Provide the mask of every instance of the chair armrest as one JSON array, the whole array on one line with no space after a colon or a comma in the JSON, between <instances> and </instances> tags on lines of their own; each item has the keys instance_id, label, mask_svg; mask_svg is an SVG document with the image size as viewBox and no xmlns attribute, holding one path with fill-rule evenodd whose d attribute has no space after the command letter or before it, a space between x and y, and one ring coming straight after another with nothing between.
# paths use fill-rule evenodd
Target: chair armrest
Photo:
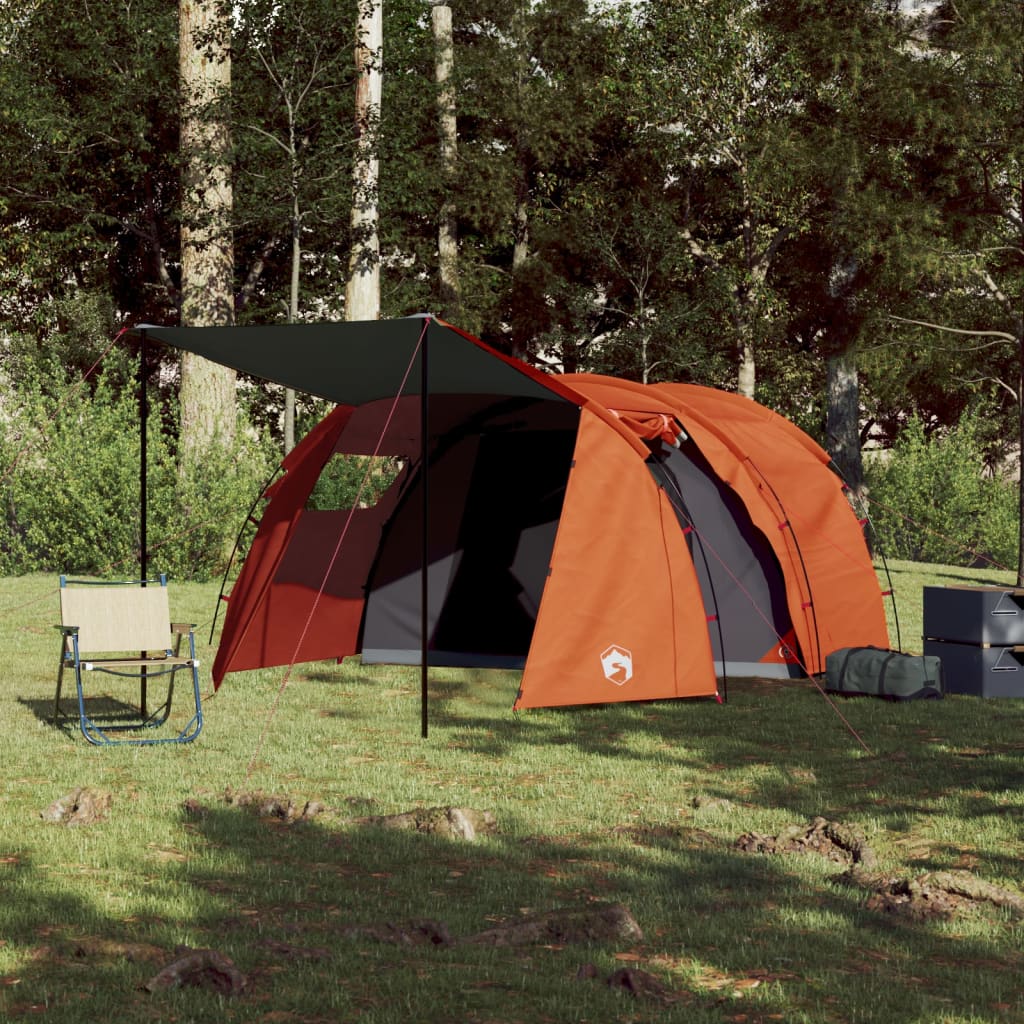
<instances>
[{"instance_id":1,"label":"chair armrest","mask_svg":"<svg viewBox=\"0 0 1024 1024\"><path fill-rule=\"evenodd\" d=\"M66 636L77 635L81 627L77 626L59 625L61 624L55 626L56 629L60 630L63 635Z\"/></svg>"},{"instance_id":2,"label":"chair armrest","mask_svg":"<svg viewBox=\"0 0 1024 1024\"><path fill-rule=\"evenodd\" d=\"M196 623L182 623L171 623L170 627L172 634L181 635L186 635L194 631Z\"/></svg>"}]
</instances>

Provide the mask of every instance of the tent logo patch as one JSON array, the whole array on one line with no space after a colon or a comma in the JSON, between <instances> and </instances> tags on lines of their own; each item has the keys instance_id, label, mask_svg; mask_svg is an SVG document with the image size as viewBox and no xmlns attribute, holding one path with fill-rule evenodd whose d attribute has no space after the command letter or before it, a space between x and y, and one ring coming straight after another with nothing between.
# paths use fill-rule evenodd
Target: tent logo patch
<instances>
[{"instance_id":1,"label":"tent logo patch","mask_svg":"<svg viewBox=\"0 0 1024 1024\"><path fill-rule=\"evenodd\" d=\"M620 686L630 681L633 676L633 659L632 654L627 648L612 644L601 655L601 662L604 675L610 682Z\"/></svg>"}]
</instances>

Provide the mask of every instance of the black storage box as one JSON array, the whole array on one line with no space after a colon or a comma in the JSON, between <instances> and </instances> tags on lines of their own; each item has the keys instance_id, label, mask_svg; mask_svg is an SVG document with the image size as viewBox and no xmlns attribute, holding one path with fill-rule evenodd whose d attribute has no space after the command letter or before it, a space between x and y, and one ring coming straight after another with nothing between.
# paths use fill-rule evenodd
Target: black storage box
<instances>
[{"instance_id":1,"label":"black storage box","mask_svg":"<svg viewBox=\"0 0 1024 1024\"><path fill-rule=\"evenodd\" d=\"M1005 646L969 644L929 639L924 640L924 654L938 656L941 660L946 693L998 698L1024 698L1024 645Z\"/></svg>"},{"instance_id":2,"label":"black storage box","mask_svg":"<svg viewBox=\"0 0 1024 1024\"><path fill-rule=\"evenodd\" d=\"M1009 646L1024 644L1024 589L989 587L945 587L925 586L923 590L923 633L925 639L934 639L969 644L985 644Z\"/></svg>"}]
</instances>

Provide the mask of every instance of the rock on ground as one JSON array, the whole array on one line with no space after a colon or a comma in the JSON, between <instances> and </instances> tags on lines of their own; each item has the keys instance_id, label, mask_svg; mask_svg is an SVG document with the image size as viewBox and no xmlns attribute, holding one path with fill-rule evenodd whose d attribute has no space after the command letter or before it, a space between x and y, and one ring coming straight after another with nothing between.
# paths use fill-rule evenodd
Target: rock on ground
<instances>
[{"instance_id":1,"label":"rock on ground","mask_svg":"<svg viewBox=\"0 0 1024 1024\"><path fill-rule=\"evenodd\" d=\"M85 787L79 787L55 801L39 814L43 820L75 827L97 823L107 818L112 804L112 797L110 793Z\"/></svg>"}]
</instances>

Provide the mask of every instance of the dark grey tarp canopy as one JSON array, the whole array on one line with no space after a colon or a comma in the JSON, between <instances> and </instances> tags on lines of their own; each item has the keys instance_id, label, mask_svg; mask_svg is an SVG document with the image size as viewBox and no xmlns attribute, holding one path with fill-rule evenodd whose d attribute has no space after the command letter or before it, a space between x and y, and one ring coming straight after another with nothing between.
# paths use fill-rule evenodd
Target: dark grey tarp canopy
<instances>
[{"instance_id":1,"label":"dark grey tarp canopy","mask_svg":"<svg viewBox=\"0 0 1024 1024\"><path fill-rule=\"evenodd\" d=\"M341 404L358 405L398 394L413 395L421 392L423 354L427 351L430 394L485 394L554 400L565 397L560 386L544 381L541 373L506 358L434 317L424 315L397 319L306 324L182 328L141 325L135 329L148 337L256 377Z\"/></svg>"},{"instance_id":2,"label":"dark grey tarp canopy","mask_svg":"<svg viewBox=\"0 0 1024 1024\"><path fill-rule=\"evenodd\" d=\"M480 341L427 314L399 319L303 324L182 328L138 325L143 348L140 405L143 424L141 448L141 576L146 577L146 389L144 375L146 340L152 339L250 375L346 406L363 406L376 401L423 395L420 405L421 524L419 585L422 734L427 736L427 652L430 615L428 548L430 536L428 439L446 416L434 416L433 407L457 403L465 396L473 396L483 410L497 401L530 404L553 402L566 411L581 404L579 397L541 372L494 351Z\"/></svg>"}]
</instances>

